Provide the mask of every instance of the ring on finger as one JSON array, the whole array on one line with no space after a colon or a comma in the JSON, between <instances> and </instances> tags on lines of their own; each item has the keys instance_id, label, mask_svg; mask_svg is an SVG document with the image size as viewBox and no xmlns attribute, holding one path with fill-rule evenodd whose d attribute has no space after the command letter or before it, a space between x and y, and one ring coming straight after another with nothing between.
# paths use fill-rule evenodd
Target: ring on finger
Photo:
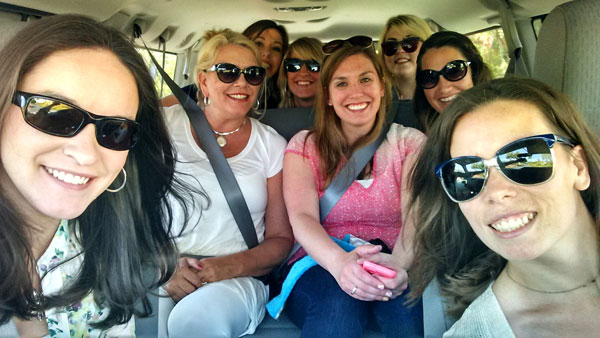
<instances>
[{"instance_id":1,"label":"ring on finger","mask_svg":"<svg viewBox=\"0 0 600 338\"><path fill-rule=\"evenodd\" d=\"M350 295L354 295L358 288L357 286L353 286L355 287L351 290Z\"/></svg>"}]
</instances>

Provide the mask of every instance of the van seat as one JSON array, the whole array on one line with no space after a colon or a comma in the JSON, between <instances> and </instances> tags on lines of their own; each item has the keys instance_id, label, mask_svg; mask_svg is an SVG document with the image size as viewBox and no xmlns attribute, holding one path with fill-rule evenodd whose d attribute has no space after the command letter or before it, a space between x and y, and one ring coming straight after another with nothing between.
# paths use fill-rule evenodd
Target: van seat
<instances>
[{"instance_id":1,"label":"van seat","mask_svg":"<svg viewBox=\"0 0 600 338\"><path fill-rule=\"evenodd\" d=\"M583 115L587 123L596 134L600 137L600 115L598 111L600 104L600 71L598 65L598 55L600 55L600 26L597 21L600 16L600 0L575 0L558 6L550 12L542 24L536 48L533 77L544 82L567 95L572 100Z\"/></svg>"},{"instance_id":2,"label":"van seat","mask_svg":"<svg viewBox=\"0 0 600 338\"><path fill-rule=\"evenodd\" d=\"M254 114L253 117L257 118L263 123L272 127L282 136L288 141L300 130L313 128L315 115L312 108L277 108L275 109L267 109L264 113ZM413 111L412 101L406 100L401 101L392 101L390 110L394 117L394 122L401 124L405 126L420 129L419 123Z\"/></svg>"}]
</instances>

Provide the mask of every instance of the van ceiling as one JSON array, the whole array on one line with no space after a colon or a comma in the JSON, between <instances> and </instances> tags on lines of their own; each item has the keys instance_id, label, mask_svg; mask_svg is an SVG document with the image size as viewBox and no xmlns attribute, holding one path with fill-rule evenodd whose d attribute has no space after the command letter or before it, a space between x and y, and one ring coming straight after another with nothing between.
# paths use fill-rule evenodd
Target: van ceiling
<instances>
[{"instance_id":1,"label":"van ceiling","mask_svg":"<svg viewBox=\"0 0 600 338\"><path fill-rule=\"evenodd\" d=\"M340 0L135 0L3 0L6 3L52 13L76 13L89 15L99 20L107 22L125 32L130 32L134 21L142 22L144 39L155 46L158 36L163 35L167 40L166 49L173 52L179 52L191 46L200 38L205 30L213 28L229 28L240 31L253 22L260 19L272 19L284 24L290 35L290 40L303 36L313 36L325 41L337 38L344 38L358 34L368 35L377 39L387 19L391 16L401 14L413 14L433 21L446 29L459 31L464 33L483 29L499 23L496 7L506 5L505 0L376 0L362 1ZM528 17L546 13L565 0L510 0L511 7L517 16Z\"/></svg>"}]
</instances>

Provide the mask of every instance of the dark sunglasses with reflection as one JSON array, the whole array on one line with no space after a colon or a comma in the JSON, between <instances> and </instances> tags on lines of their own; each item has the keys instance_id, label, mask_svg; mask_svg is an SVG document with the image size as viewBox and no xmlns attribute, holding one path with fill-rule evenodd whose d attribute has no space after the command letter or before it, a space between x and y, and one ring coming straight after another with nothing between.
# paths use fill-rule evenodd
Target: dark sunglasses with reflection
<instances>
[{"instance_id":1,"label":"dark sunglasses with reflection","mask_svg":"<svg viewBox=\"0 0 600 338\"><path fill-rule=\"evenodd\" d=\"M458 81L464 78L468 72L468 68L471 63L470 61L459 60L455 60L448 63L439 71L428 69L419 71L417 75L417 82L422 88L427 89L431 89L437 86L439 80L440 74L449 81L454 82Z\"/></svg>"},{"instance_id":2,"label":"dark sunglasses with reflection","mask_svg":"<svg viewBox=\"0 0 600 338\"><path fill-rule=\"evenodd\" d=\"M283 64L286 72L296 72L301 71L302 65L306 65L306 69L314 73L320 72L320 63L313 59L311 60L304 60L296 58L285 58Z\"/></svg>"},{"instance_id":3,"label":"dark sunglasses with reflection","mask_svg":"<svg viewBox=\"0 0 600 338\"><path fill-rule=\"evenodd\" d=\"M62 100L48 96L18 91L13 96L12 103L20 107L25 121L34 128L49 135L64 137L72 137L76 135L86 126L91 123L95 125L95 133L98 144L108 149L121 151L130 149L137 143L141 124L125 118L115 117L108 117L96 115L72 104Z\"/></svg>"},{"instance_id":4,"label":"dark sunglasses with reflection","mask_svg":"<svg viewBox=\"0 0 600 338\"><path fill-rule=\"evenodd\" d=\"M409 37L399 41L391 40L385 41L381 43L382 52L387 56L393 56L398 51L398 47L400 47L407 53L412 53L416 51L418 47L419 41L422 40L418 37Z\"/></svg>"},{"instance_id":5,"label":"dark sunglasses with reflection","mask_svg":"<svg viewBox=\"0 0 600 338\"><path fill-rule=\"evenodd\" d=\"M463 156L450 159L435 167L435 174L441 183L444 190L450 199L455 202L465 202L476 198L483 190L489 175L489 167L494 167L511 182L521 185L535 185L545 183L553 177L555 160L554 151L554 145L559 143L572 147L576 144L565 137L553 134L544 134L523 138L512 142L499 149L491 159L486 159L476 156Z\"/></svg>"},{"instance_id":6,"label":"dark sunglasses with reflection","mask_svg":"<svg viewBox=\"0 0 600 338\"><path fill-rule=\"evenodd\" d=\"M235 65L228 63L219 63L214 65L210 68L205 71L210 72L216 72L219 80L225 83L233 83L243 74L246 81L249 85L257 86L261 84L265 78L266 72L265 68L257 66L251 66L244 69L239 68Z\"/></svg>"},{"instance_id":7,"label":"dark sunglasses with reflection","mask_svg":"<svg viewBox=\"0 0 600 338\"><path fill-rule=\"evenodd\" d=\"M361 35L357 35L344 40L340 39L331 41L322 46L322 50L326 55L332 54L346 44L348 44L352 46L356 46L364 48L368 48L372 46L373 42L372 38L367 36Z\"/></svg>"}]
</instances>

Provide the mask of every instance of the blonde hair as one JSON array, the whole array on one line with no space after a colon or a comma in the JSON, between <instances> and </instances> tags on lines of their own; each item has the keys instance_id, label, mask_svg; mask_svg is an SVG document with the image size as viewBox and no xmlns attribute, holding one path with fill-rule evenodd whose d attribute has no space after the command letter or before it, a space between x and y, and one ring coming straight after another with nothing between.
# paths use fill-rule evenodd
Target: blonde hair
<instances>
[{"instance_id":1,"label":"blonde hair","mask_svg":"<svg viewBox=\"0 0 600 338\"><path fill-rule=\"evenodd\" d=\"M287 73L284 68L283 61L291 55L296 54L300 59L307 60L315 60L321 65L323 64L324 56L322 49L322 42L317 39L309 37L301 37L293 42L289 47L282 60L279 71L278 80L277 80L281 93L282 100L279 106L282 108L290 108L294 107L293 93L289 89L287 85Z\"/></svg>"},{"instance_id":2,"label":"blonde hair","mask_svg":"<svg viewBox=\"0 0 600 338\"><path fill-rule=\"evenodd\" d=\"M256 57L257 64L262 67L262 61L260 53L254 42L253 42L245 36L229 29L224 29L220 30L209 30L205 32L203 39L204 42L199 51L194 73L195 75L194 82L198 90L197 95L198 103L202 105L203 97L198 80L199 73L207 70L214 64L219 48L229 44L241 46L250 49Z\"/></svg>"},{"instance_id":3,"label":"blonde hair","mask_svg":"<svg viewBox=\"0 0 600 338\"><path fill-rule=\"evenodd\" d=\"M427 40L433 33L430 27L426 21L414 15L400 15L389 18L380 37L380 43L385 41L386 36L391 28L395 26L402 26L406 28L409 34L418 37L423 41ZM379 43L378 48L378 53L382 62L385 66L385 54L381 51L381 46ZM393 74L385 67L384 68L386 78L391 80L393 78Z\"/></svg>"}]
</instances>

